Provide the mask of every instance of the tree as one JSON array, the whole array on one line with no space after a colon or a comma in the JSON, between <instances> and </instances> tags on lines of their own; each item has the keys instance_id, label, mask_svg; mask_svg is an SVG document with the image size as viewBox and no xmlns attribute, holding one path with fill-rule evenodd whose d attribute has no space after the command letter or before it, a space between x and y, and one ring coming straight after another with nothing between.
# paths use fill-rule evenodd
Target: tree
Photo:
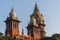
<instances>
[{"instance_id":1,"label":"tree","mask_svg":"<svg viewBox=\"0 0 60 40\"><path fill-rule=\"evenodd\" d=\"M60 40L60 34L53 34L52 37L46 37L40 39L42 40Z\"/></svg>"},{"instance_id":2,"label":"tree","mask_svg":"<svg viewBox=\"0 0 60 40\"><path fill-rule=\"evenodd\" d=\"M56 34L58 33L55 34L51 36L53 37L57 40L60 40L60 34Z\"/></svg>"},{"instance_id":3,"label":"tree","mask_svg":"<svg viewBox=\"0 0 60 40\"><path fill-rule=\"evenodd\" d=\"M45 38L41 38L41 40L55 40L55 38L51 37L43 37Z\"/></svg>"},{"instance_id":4,"label":"tree","mask_svg":"<svg viewBox=\"0 0 60 40\"><path fill-rule=\"evenodd\" d=\"M3 36L3 33L0 32L0 40L12 40L12 38L7 36Z\"/></svg>"}]
</instances>

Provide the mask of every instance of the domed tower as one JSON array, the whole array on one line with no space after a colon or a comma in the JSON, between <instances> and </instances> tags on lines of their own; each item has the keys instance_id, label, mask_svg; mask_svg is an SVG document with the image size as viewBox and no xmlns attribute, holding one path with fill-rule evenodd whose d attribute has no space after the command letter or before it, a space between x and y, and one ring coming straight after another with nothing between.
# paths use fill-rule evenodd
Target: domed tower
<instances>
[{"instance_id":1,"label":"domed tower","mask_svg":"<svg viewBox=\"0 0 60 40\"><path fill-rule=\"evenodd\" d=\"M20 22L18 19L14 10L12 6L12 9L10 13L9 12L9 17L7 17L7 18L4 22L6 23L6 27L5 34L7 37L9 33L10 37L14 38L16 36L18 38L20 38L19 26L19 22Z\"/></svg>"},{"instance_id":2,"label":"domed tower","mask_svg":"<svg viewBox=\"0 0 60 40\"><path fill-rule=\"evenodd\" d=\"M46 32L44 30L45 25L44 22L43 16L39 10L38 8L38 4L36 2L33 14L30 16L30 22L27 27L28 33L29 36L30 34L32 38L33 37L34 40L37 40L41 38L46 36Z\"/></svg>"}]
</instances>

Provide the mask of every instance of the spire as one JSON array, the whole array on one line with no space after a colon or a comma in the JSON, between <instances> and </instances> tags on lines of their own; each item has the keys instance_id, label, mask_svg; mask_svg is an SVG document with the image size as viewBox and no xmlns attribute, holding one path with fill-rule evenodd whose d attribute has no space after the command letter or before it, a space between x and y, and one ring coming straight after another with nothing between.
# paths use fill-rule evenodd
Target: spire
<instances>
[{"instance_id":1,"label":"spire","mask_svg":"<svg viewBox=\"0 0 60 40\"><path fill-rule=\"evenodd\" d=\"M38 3L36 1L34 11L35 12L39 11L38 7Z\"/></svg>"},{"instance_id":2,"label":"spire","mask_svg":"<svg viewBox=\"0 0 60 40\"><path fill-rule=\"evenodd\" d=\"M22 29L22 35L24 35L24 29Z\"/></svg>"},{"instance_id":3,"label":"spire","mask_svg":"<svg viewBox=\"0 0 60 40\"><path fill-rule=\"evenodd\" d=\"M38 3L36 1L35 6L37 9L38 7Z\"/></svg>"},{"instance_id":4,"label":"spire","mask_svg":"<svg viewBox=\"0 0 60 40\"><path fill-rule=\"evenodd\" d=\"M36 1L35 5L33 15L32 13L31 18L34 14L34 17L41 15L41 14L38 7L38 3Z\"/></svg>"},{"instance_id":5,"label":"spire","mask_svg":"<svg viewBox=\"0 0 60 40\"><path fill-rule=\"evenodd\" d=\"M10 11L14 11L14 9L12 5L12 10Z\"/></svg>"},{"instance_id":6,"label":"spire","mask_svg":"<svg viewBox=\"0 0 60 40\"><path fill-rule=\"evenodd\" d=\"M13 6L9 15L9 17L11 17L15 18L16 16L16 14L13 8Z\"/></svg>"},{"instance_id":7,"label":"spire","mask_svg":"<svg viewBox=\"0 0 60 40\"><path fill-rule=\"evenodd\" d=\"M32 19L33 15L35 19L37 24L40 23L44 23L43 20L44 22L43 16L39 10L38 5L38 3L36 1L34 11L32 15L31 16Z\"/></svg>"}]
</instances>

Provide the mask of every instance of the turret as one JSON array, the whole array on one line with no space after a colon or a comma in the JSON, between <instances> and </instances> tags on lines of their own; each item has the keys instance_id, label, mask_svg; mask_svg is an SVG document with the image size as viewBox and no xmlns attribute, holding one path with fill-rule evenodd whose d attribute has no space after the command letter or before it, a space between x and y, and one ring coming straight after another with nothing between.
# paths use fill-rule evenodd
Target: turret
<instances>
[{"instance_id":1,"label":"turret","mask_svg":"<svg viewBox=\"0 0 60 40\"><path fill-rule=\"evenodd\" d=\"M9 17L6 17L8 18L4 21L6 24L5 36L8 36L8 33L10 37L14 39L16 35L18 39L19 38L20 38L19 26L19 22L20 22L17 17L15 12L13 8L12 9L10 13L9 12Z\"/></svg>"},{"instance_id":2,"label":"turret","mask_svg":"<svg viewBox=\"0 0 60 40\"><path fill-rule=\"evenodd\" d=\"M44 30L44 25L45 27L44 20L44 19L42 14L39 10L37 2L35 5L33 14L30 16L30 22L27 27L28 33L29 36L30 34L32 38L33 36L33 40L38 40L43 37L45 37L46 32Z\"/></svg>"}]
</instances>

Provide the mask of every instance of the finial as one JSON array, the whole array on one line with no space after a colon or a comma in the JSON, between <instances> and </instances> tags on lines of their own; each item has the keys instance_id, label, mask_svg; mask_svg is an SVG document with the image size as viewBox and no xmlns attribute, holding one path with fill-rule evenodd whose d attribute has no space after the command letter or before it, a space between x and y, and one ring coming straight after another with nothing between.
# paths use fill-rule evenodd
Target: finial
<instances>
[{"instance_id":1,"label":"finial","mask_svg":"<svg viewBox=\"0 0 60 40\"><path fill-rule=\"evenodd\" d=\"M24 29L22 29L22 36L24 33Z\"/></svg>"},{"instance_id":2,"label":"finial","mask_svg":"<svg viewBox=\"0 0 60 40\"><path fill-rule=\"evenodd\" d=\"M35 6L36 7L38 7L38 3L36 1Z\"/></svg>"},{"instance_id":3,"label":"finial","mask_svg":"<svg viewBox=\"0 0 60 40\"><path fill-rule=\"evenodd\" d=\"M9 16L15 18L17 17L15 12L13 8L13 5L12 8L10 12Z\"/></svg>"},{"instance_id":4,"label":"finial","mask_svg":"<svg viewBox=\"0 0 60 40\"><path fill-rule=\"evenodd\" d=\"M35 5L34 12L38 12L39 11L38 4L36 1Z\"/></svg>"},{"instance_id":5,"label":"finial","mask_svg":"<svg viewBox=\"0 0 60 40\"><path fill-rule=\"evenodd\" d=\"M12 5L12 10L10 11L14 11L14 9Z\"/></svg>"}]
</instances>

